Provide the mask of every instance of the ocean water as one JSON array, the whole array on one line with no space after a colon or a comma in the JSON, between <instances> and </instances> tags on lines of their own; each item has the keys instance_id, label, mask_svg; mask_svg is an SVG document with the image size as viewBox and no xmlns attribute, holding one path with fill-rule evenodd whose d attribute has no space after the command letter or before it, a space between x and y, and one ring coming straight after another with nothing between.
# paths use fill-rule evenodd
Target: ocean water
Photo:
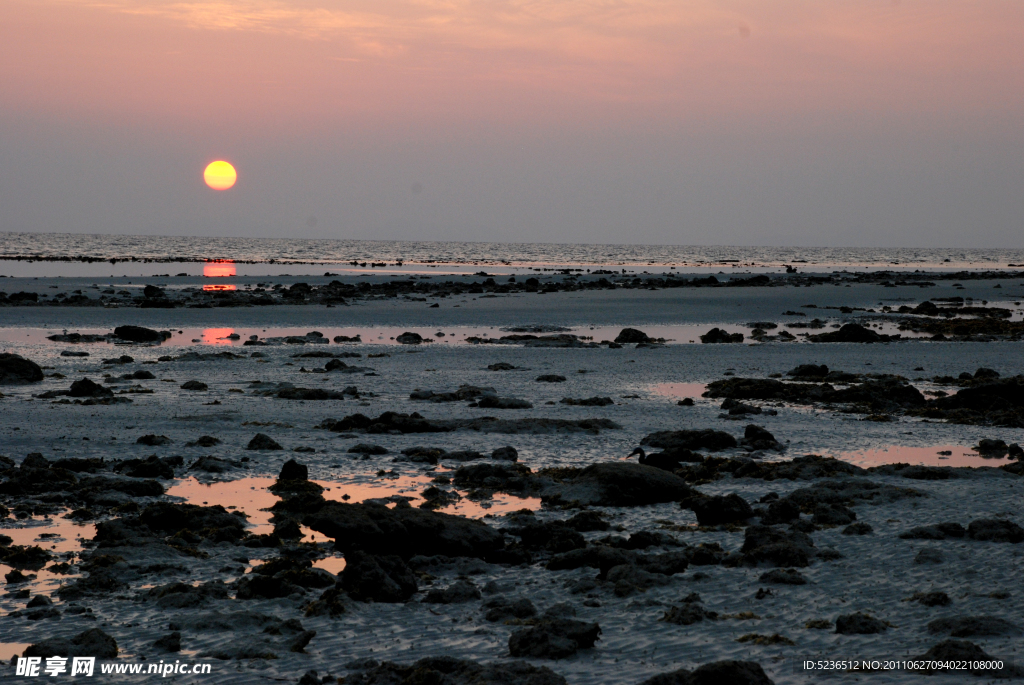
<instances>
[{"instance_id":1,"label":"ocean water","mask_svg":"<svg viewBox=\"0 0 1024 685\"><path fill-rule=\"evenodd\" d=\"M526 268L646 268L650 267L778 269L786 265L799 266L803 271L866 268L920 269L1003 268L1024 264L1024 249L969 249L630 245L530 243L438 242L297 239L229 238L1 232L0 237L0 261L30 263L61 262L65 263L136 262L155 264L202 263L212 260L231 260L238 264L343 266L361 268L375 268L411 265L464 267L495 266Z\"/></svg>"}]
</instances>

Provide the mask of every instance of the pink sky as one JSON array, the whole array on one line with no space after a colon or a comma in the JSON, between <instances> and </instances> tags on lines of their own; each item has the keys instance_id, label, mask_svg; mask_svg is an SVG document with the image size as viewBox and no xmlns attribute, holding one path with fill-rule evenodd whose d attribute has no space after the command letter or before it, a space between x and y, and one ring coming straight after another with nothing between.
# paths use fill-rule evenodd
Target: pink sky
<instances>
[{"instance_id":1,"label":"pink sky","mask_svg":"<svg viewBox=\"0 0 1024 685\"><path fill-rule=\"evenodd\" d=\"M19 195L10 211L0 208L2 230L108 230L114 232L229 232L236 234L272 209L251 198L236 210L178 206L187 195L176 176L223 155L239 163L238 196L258 186L278 204L305 204L344 237L431 237L495 239L486 216L525 203L522 240L552 229L567 240L584 240L600 211L588 210L588 199L622 191L623 218L641 211L631 185L651 186L651 195L686 199L644 218L653 226L643 242L716 242L757 235L753 242L836 241L840 236L813 231L837 213L847 216L861 204L873 218L880 202L897 202L871 180L872 168L896 175L908 185L900 193L944 197L952 183L970 205L989 209L980 222L1003 244L1016 228L1006 221L1017 213L1007 178L1021 168L1003 157L1008 146L1020 146L1024 69L1024 4L1017 1L687 2L648 0L481 1L477 0L221 0L214 3L162 0L8 0L0 5L0 122L23 142L8 144L9 158L32 167L31 140L43 159L72 160L51 174L39 168L49 190L63 189L67 206L42 208ZM397 174L401 188L450 189L423 211L352 184L360 167L382 181ZM85 164L117 186L118 169L156 168L157 185L106 189L74 173ZM489 188L478 177L487 159L514 165L516 174L494 179L493 193L503 194L515 182L518 202L481 202ZM837 204L803 217L800 207L825 190L818 183L822 172L836 172ZM714 189L733 178L744 190L701 206L701 170L714 174ZM588 176L592 190L562 184L561 198L550 196L552 180ZM933 226L947 211L923 207L909 223ZM779 170L767 187L750 187L753 168ZM697 225L681 228L677 216L696 202ZM895 203L885 217L891 229L909 221ZM938 179L935 164L965 164L971 164ZM611 223L592 234L596 243L613 235ZM274 233L273 223L255 223L254 234ZM776 216L763 231L764 201ZM903 244L938 236L910 232ZM443 182L424 180L426 164ZM129 214L140 217L138 226L121 225ZM103 192L114 209L98 210ZM17 174L5 164L0 180ZM720 232L740 222L746 231Z\"/></svg>"}]
</instances>

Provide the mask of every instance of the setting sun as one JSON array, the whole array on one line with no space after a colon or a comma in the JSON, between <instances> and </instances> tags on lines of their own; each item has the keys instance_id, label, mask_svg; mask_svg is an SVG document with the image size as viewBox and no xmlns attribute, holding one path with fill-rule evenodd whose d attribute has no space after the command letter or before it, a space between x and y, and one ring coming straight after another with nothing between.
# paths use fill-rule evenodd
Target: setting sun
<instances>
[{"instance_id":1,"label":"setting sun","mask_svg":"<svg viewBox=\"0 0 1024 685\"><path fill-rule=\"evenodd\" d=\"M204 174L205 183L212 189L217 190L225 190L229 189L235 185L237 178L237 173L234 167L228 162L222 160L218 160L210 163L205 169Z\"/></svg>"}]
</instances>

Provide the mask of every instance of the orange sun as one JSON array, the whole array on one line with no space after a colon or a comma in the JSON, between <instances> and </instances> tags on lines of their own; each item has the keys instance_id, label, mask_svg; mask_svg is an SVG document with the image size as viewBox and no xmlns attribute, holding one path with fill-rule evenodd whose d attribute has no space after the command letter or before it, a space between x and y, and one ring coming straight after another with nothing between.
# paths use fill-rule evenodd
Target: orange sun
<instances>
[{"instance_id":1,"label":"orange sun","mask_svg":"<svg viewBox=\"0 0 1024 685\"><path fill-rule=\"evenodd\" d=\"M237 178L237 173L235 169L228 161L218 160L210 163L205 169L204 174L205 183L212 189L217 190L226 190L231 188L235 185Z\"/></svg>"}]
</instances>

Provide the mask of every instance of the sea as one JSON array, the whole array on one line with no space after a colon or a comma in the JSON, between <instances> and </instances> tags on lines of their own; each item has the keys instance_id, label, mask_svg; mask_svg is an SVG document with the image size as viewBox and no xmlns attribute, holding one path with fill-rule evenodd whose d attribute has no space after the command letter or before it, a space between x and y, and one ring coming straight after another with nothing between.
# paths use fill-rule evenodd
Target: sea
<instances>
[{"instance_id":1,"label":"sea","mask_svg":"<svg viewBox=\"0 0 1024 685\"><path fill-rule=\"evenodd\" d=\"M162 275L165 271L200 276L205 265L215 262L235 264L239 275L319 274L324 272L429 273L471 273L482 268L543 271L567 269L628 271L677 269L695 272L737 269L746 272L771 272L793 267L805 272L827 272L848 270L919 270L1006 269L1024 265L1024 249L789 247L542 243L508 243L261 238L0 232L0 275L16 277Z\"/></svg>"}]
</instances>

